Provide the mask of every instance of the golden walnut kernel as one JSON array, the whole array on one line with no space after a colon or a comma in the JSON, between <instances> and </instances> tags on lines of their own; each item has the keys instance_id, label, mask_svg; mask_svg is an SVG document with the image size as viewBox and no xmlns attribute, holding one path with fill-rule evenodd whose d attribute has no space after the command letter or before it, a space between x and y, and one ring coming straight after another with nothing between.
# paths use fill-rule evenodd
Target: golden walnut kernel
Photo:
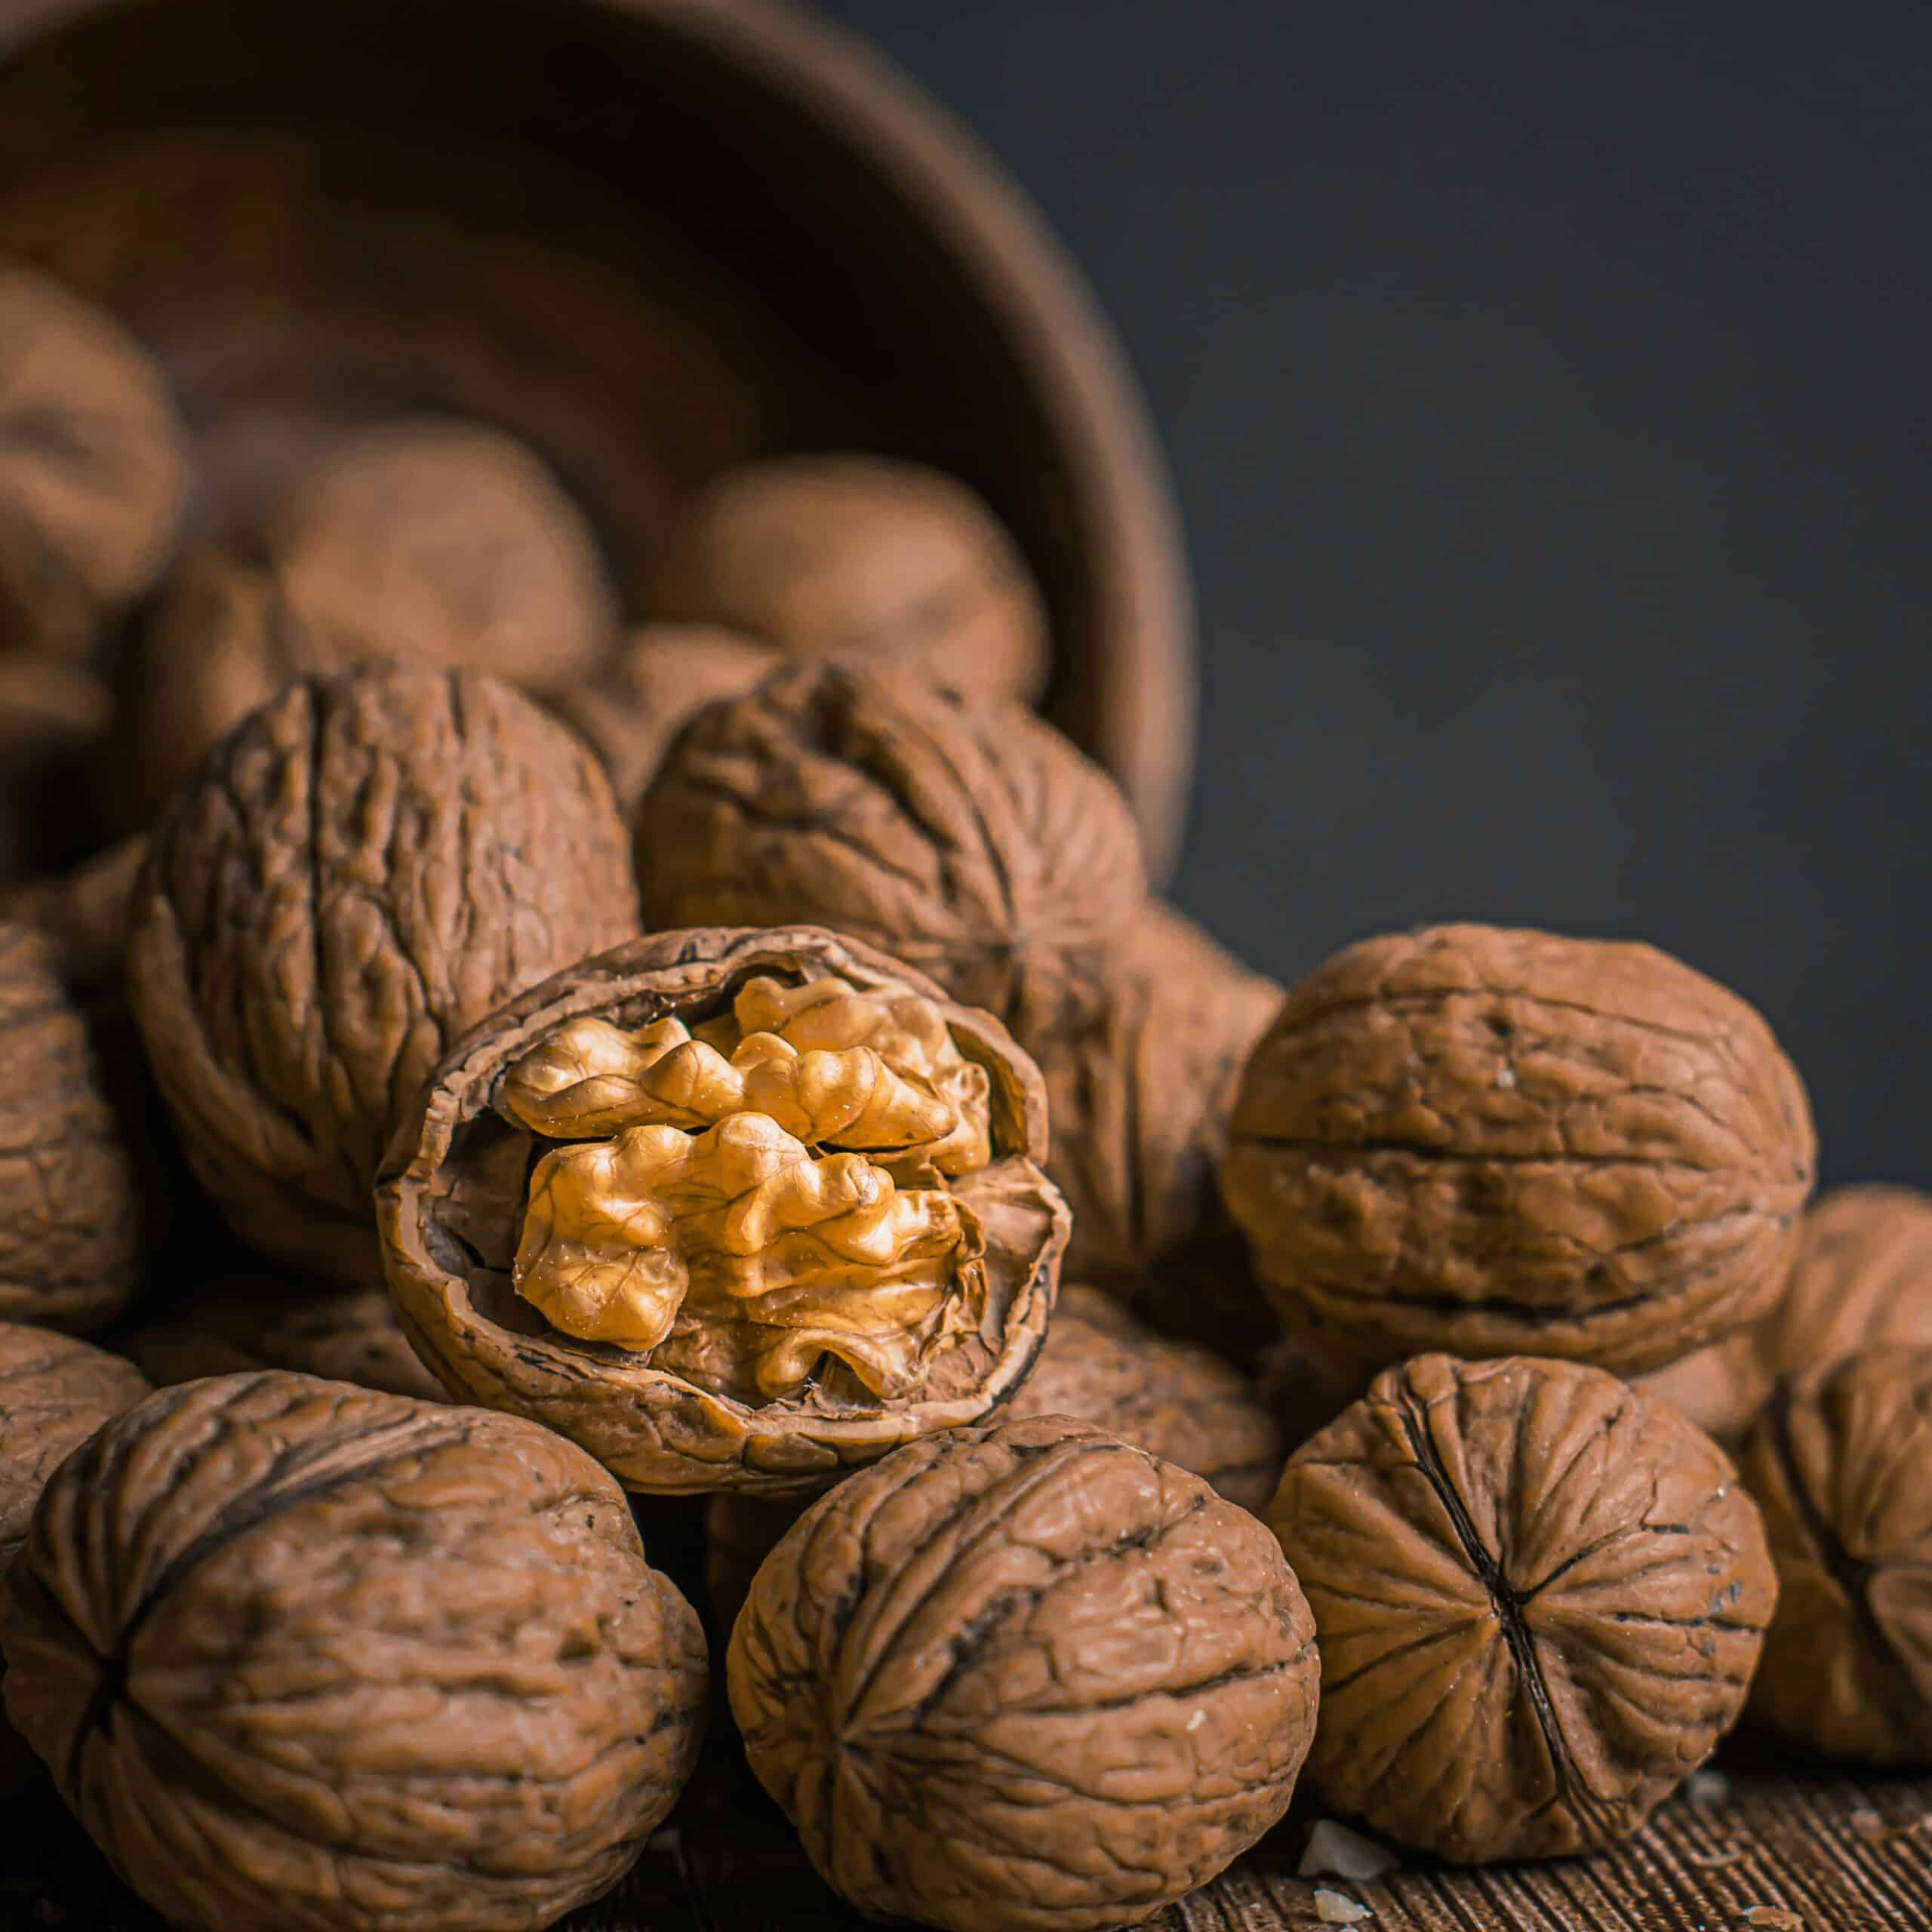
<instances>
[{"instance_id":1,"label":"golden walnut kernel","mask_svg":"<svg viewBox=\"0 0 1932 1932\"><path fill-rule=\"evenodd\" d=\"M952 1932L1072 1932L1137 1923L1210 1880L1275 1824L1287 1809L1315 1719L1318 1666L1308 1607L1266 1530L1198 1478L1088 1425L1060 1416L955 1431L912 1445L832 1489L786 1534L758 1572L729 1645L728 1694L752 1770L789 1816L820 1875L869 1917L909 1918Z\"/></svg>"},{"instance_id":2,"label":"golden walnut kernel","mask_svg":"<svg viewBox=\"0 0 1932 1932\"><path fill-rule=\"evenodd\" d=\"M1051 1312L1068 1224L1065 1206L1035 1164L1045 1128L1038 1072L991 1016L956 1007L896 961L820 929L659 933L583 962L495 1014L435 1075L391 1152L378 1194L390 1284L405 1331L453 1395L529 1414L582 1443L634 1489L804 1493L919 1435L977 1420L1016 1389L1032 1364Z\"/></svg>"},{"instance_id":3,"label":"golden walnut kernel","mask_svg":"<svg viewBox=\"0 0 1932 1932\"><path fill-rule=\"evenodd\" d=\"M1072 974L1066 961L1118 943L1141 912L1147 896L1137 830L1118 788L1050 727L1012 704L961 700L910 675L863 674L832 666L798 667L697 715L677 739L645 800L637 824L638 872L647 919L654 927L814 921L879 946L937 980L954 997L1010 1020Z\"/></svg>"},{"instance_id":4,"label":"golden walnut kernel","mask_svg":"<svg viewBox=\"0 0 1932 1932\"><path fill-rule=\"evenodd\" d=\"M1816 1144L1804 1084L1756 1012L1721 986L1652 948L1472 926L1449 926L1364 942L1338 955L1296 989L1249 1061L1221 1171L1223 1196L1284 1309L1306 1308L1340 1344L1385 1362L1427 1347L1478 1356L1522 1352L1580 1359L1627 1374L1655 1367L1743 1326L1764 1311L1782 1286L1813 1177Z\"/></svg>"},{"instance_id":5,"label":"golden walnut kernel","mask_svg":"<svg viewBox=\"0 0 1932 1932\"><path fill-rule=\"evenodd\" d=\"M706 1657L696 1617L667 1580L648 1567L623 1494L578 1449L519 1420L401 1399L301 1375L220 1377L160 1392L110 1423L50 1481L0 1598L8 1713L118 1875L173 1924L285 1932L482 1932L544 1926L615 1884L672 1805L694 1766L706 1707Z\"/></svg>"},{"instance_id":6,"label":"golden walnut kernel","mask_svg":"<svg viewBox=\"0 0 1932 1932\"><path fill-rule=\"evenodd\" d=\"M189 485L186 438L160 374L141 348L111 315L40 272L18 263L0 261L0 643L74 654L89 649L109 617L146 589L165 565Z\"/></svg>"},{"instance_id":7,"label":"golden walnut kernel","mask_svg":"<svg viewBox=\"0 0 1932 1932\"><path fill-rule=\"evenodd\" d=\"M380 1155L421 1081L452 1041L512 993L637 930L623 829L601 772L575 737L505 685L475 674L371 670L297 684L233 733L163 820L130 912L129 992L157 1078L195 1172L245 1241L298 1270L366 1282L375 1270L371 1183Z\"/></svg>"},{"instance_id":8,"label":"golden walnut kernel","mask_svg":"<svg viewBox=\"0 0 1932 1932\"><path fill-rule=\"evenodd\" d=\"M1780 1580L1780 1598L1752 1694L1752 1714L1787 1737L1836 1758L1883 1765L1932 1767L1932 1349L1884 1345L1841 1357L1780 1385L1754 1423L1741 1459L1745 1480L1764 1511Z\"/></svg>"},{"instance_id":9,"label":"golden walnut kernel","mask_svg":"<svg viewBox=\"0 0 1932 1932\"><path fill-rule=\"evenodd\" d=\"M729 627L800 658L835 658L908 667L950 688L1033 701L1044 687L1048 651L1046 617L1038 589L1010 534L972 491L944 474L907 463L860 455L792 456L743 466L713 482L691 505L649 588L647 600L654 618Z\"/></svg>"},{"instance_id":10,"label":"golden walnut kernel","mask_svg":"<svg viewBox=\"0 0 1932 1932\"><path fill-rule=\"evenodd\" d=\"M1762 1522L1727 1457L1680 1414L1599 1370L1525 1357L1473 1363L1428 1355L1383 1373L1369 1393L1294 1453L1266 1515L1312 1607L1320 1650L1324 1696L1309 1774L1326 1803L1396 1842L1464 1863L1564 1855L1600 1847L1629 1834L1708 1755L1740 1712L1777 1593Z\"/></svg>"},{"instance_id":11,"label":"golden walnut kernel","mask_svg":"<svg viewBox=\"0 0 1932 1932\"><path fill-rule=\"evenodd\" d=\"M1767 1315L1747 1330L1643 1379L1644 1388L1674 1402L1702 1426L1722 1436L1740 1434L1764 1404L1777 1380L1881 1342L1915 1347L1932 1346L1932 1198L1916 1189L1882 1183L1842 1187L1820 1197L1802 1219L1795 1260L1784 1288Z\"/></svg>"}]
</instances>

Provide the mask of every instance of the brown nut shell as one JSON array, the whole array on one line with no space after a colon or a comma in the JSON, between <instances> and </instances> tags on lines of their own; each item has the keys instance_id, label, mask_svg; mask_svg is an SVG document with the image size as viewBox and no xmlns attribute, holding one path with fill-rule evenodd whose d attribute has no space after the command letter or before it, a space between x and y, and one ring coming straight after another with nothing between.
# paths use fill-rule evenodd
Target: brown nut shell
<instances>
[{"instance_id":1,"label":"brown nut shell","mask_svg":"<svg viewBox=\"0 0 1932 1932\"><path fill-rule=\"evenodd\" d=\"M1033 702L1044 688L1048 654L1047 617L1040 592L1011 534L971 489L941 472L910 463L859 454L781 457L730 471L699 495L672 535L646 596L652 616L666 620L728 626L794 656L910 668L950 688Z\"/></svg>"},{"instance_id":2,"label":"brown nut shell","mask_svg":"<svg viewBox=\"0 0 1932 1932\"><path fill-rule=\"evenodd\" d=\"M1932 1767L1932 1349L1886 1345L1841 1357L1780 1386L1753 1425L1741 1458L1744 1479L1763 1509L1780 1579L1780 1597L1751 1700L1751 1714L1788 1738L1837 1758L1879 1765Z\"/></svg>"},{"instance_id":3,"label":"brown nut shell","mask_svg":"<svg viewBox=\"0 0 1932 1932\"><path fill-rule=\"evenodd\" d=\"M0 643L74 655L90 649L108 617L152 584L167 561L189 488L187 439L158 370L114 318L48 277L16 262L0 262Z\"/></svg>"},{"instance_id":4,"label":"brown nut shell","mask_svg":"<svg viewBox=\"0 0 1932 1932\"><path fill-rule=\"evenodd\" d=\"M1048 1327L1069 1226L1066 1207L1037 1165L1047 1143L1044 1098L1037 1070L991 1015L946 1003L936 987L872 948L817 928L703 929L655 934L583 961L502 1008L451 1051L389 1152L377 1193L389 1287L405 1331L425 1361L457 1398L528 1415L579 1442L632 1489L662 1494L736 1489L768 1494L804 1494L921 1435L978 1421L1016 1389L1032 1367ZM758 974L795 982L837 976L859 989L906 989L936 1001L958 1050L989 1076L993 1161L952 1184L986 1232L989 1297L981 1327L950 1348L920 1393L897 1399L857 1400L824 1386L754 1406L650 1366L649 1357L551 1329L511 1287L536 1140L499 1105L509 1069L571 1022L589 1015L626 1029L724 1010L734 990Z\"/></svg>"},{"instance_id":5,"label":"brown nut shell","mask_svg":"<svg viewBox=\"0 0 1932 1932\"><path fill-rule=\"evenodd\" d=\"M1145 876L1133 818L1115 783L1050 727L1014 705L961 700L912 676L859 673L836 666L802 667L776 675L743 697L708 708L679 735L646 797L637 823L638 872L648 921L655 927L815 921L882 947L939 983L955 998L1014 1022L1041 975L1056 987L1069 975L1063 955L1086 955L1121 938L1146 903Z\"/></svg>"},{"instance_id":6,"label":"brown nut shell","mask_svg":"<svg viewBox=\"0 0 1932 1932\"><path fill-rule=\"evenodd\" d=\"M1568 1855L1627 1836L1712 1749L1740 1712L1777 1593L1762 1521L1726 1457L1676 1411L1585 1365L1525 1358L1472 1363L1430 1355L1383 1372L1367 1395L1294 1453L1266 1515L1312 1606L1322 1657L1323 1704L1309 1773L1327 1803L1397 1842L1463 1863Z\"/></svg>"},{"instance_id":7,"label":"brown nut shell","mask_svg":"<svg viewBox=\"0 0 1932 1932\"><path fill-rule=\"evenodd\" d=\"M1306 1306L1346 1345L1383 1362L1429 1347L1475 1356L1524 1352L1582 1360L1627 1374L1655 1367L1749 1324L1770 1306L1788 1273L1814 1169L1815 1140L1804 1084L1755 1011L1721 986L1651 947L1454 925L1368 941L1341 952L1296 989L1251 1060L1236 1106L1221 1186L1263 1277L1287 1306Z\"/></svg>"},{"instance_id":8,"label":"brown nut shell","mask_svg":"<svg viewBox=\"0 0 1932 1932\"><path fill-rule=\"evenodd\" d=\"M195 1171L245 1241L299 1270L365 1282L377 1272L369 1187L387 1140L448 1044L510 995L638 929L623 829L601 771L574 735L504 685L475 674L364 670L331 680L300 680L233 733L159 826L130 911L129 994L156 1076Z\"/></svg>"},{"instance_id":9,"label":"brown nut shell","mask_svg":"<svg viewBox=\"0 0 1932 1932\"><path fill-rule=\"evenodd\" d=\"M173 1923L299 1932L478 1932L546 1925L616 1882L675 1800L694 1762L706 1708L706 1660L696 1617L668 1581L648 1566L623 1492L572 1445L517 1419L404 1400L305 1377L269 1374L214 1378L161 1392L109 1424L49 1482L0 1599L8 1712L118 1873Z\"/></svg>"},{"instance_id":10,"label":"brown nut shell","mask_svg":"<svg viewBox=\"0 0 1932 1932\"><path fill-rule=\"evenodd\" d=\"M1137 1923L1211 1879L1276 1822L1287 1807L1315 1721L1318 1669L1308 1606L1264 1527L1197 1478L1084 1423L1048 1417L953 1432L909 1447L823 1497L785 1537L759 1572L728 1650L728 1689L752 1769L792 1819L820 1873L868 1916L902 1916L953 1932L1069 1932Z\"/></svg>"}]
</instances>

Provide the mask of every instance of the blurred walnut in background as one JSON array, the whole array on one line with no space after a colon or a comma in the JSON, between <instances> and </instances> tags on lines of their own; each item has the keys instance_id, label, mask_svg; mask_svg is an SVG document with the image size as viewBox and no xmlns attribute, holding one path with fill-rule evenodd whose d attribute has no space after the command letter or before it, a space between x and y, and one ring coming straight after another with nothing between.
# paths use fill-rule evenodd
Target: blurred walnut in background
<instances>
[{"instance_id":1,"label":"blurred walnut in background","mask_svg":"<svg viewBox=\"0 0 1932 1932\"><path fill-rule=\"evenodd\" d=\"M656 620L725 626L792 656L906 669L952 690L1035 701L1044 687L1048 661L1047 621L1039 591L1011 534L972 491L952 478L915 464L863 455L791 456L740 467L712 482L688 509L646 592L648 614Z\"/></svg>"},{"instance_id":2,"label":"blurred walnut in background","mask_svg":"<svg viewBox=\"0 0 1932 1932\"><path fill-rule=\"evenodd\" d=\"M86 851L90 829L76 803L86 790L85 773L100 748L109 719L108 689L94 672L18 648L0 650L0 884L66 864Z\"/></svg>"},{"instance_id":3,"label":"blurred walnut in background","mask_svg":"<svg viewBox=\"0 0 1932 1932\"><path fill-rule=\"evenodd\" d=\"M112 616L149 587L166 565L189 489L187 439L158 368L113 318L35 269L0 260L0 650L22 647L74 656L89 651Z\"/></svg>"}]
</instances>

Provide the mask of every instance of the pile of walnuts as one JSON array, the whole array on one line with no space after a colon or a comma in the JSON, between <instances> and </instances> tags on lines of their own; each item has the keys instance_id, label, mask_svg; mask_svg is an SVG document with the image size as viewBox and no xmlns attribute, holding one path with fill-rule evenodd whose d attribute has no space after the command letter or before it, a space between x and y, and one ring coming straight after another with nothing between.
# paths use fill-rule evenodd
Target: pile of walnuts
<instances>
[{"instance_id":1,"label":"pile of walnuts","mask_svg":"<svg viewBox=\"0 0 1932 1932\"><path fill-rule=\"evenodd\" d=\"M883 458L787 456L728 473L687 504L626 611L588 521L534 454L477 423L359 423L272 500L211 507L163 377L112 321L24 268L1 274L0 611L0 1780L51 1783L123 1878L183 1927L534 1928L608 1891L679 1801L719 1687L744 1756L829 1884L863 1912L964 1932L1131 1925L1204 1884L1281 1821L1299 1783L1409 1856L1472 1863L1586 1854L1636 1830L1743 1717L1849 1761L1932 1766L1932 1199L1895 1186L1812 1197L1816 1150L1804 1087L1761 1018L1730 992L1654 949L1459 924L1366 940L1284 992L1153 896L1118 789L1032 710L1051 666L1048 608L1010 534L960 483ZM676 1545L679 1499L703 1499L703 1559L675 1582L657 1556Z\"/></svg>"}]
</instances>

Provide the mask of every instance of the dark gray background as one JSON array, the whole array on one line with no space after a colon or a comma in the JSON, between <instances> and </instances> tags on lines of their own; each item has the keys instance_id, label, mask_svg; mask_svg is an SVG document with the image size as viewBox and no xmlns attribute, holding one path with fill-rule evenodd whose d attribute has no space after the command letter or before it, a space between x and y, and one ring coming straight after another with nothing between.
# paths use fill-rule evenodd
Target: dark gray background
<instances>
[{"instance_id":1,"label":"dark gray background","mask_svg":"<svg viewBox=\"0 0 1932 1932\"><path fill-rule=\"evenodd\" d=\"M1109 310L1152 402L1189 527L1201 621L1202 754L1176 898L1256 964L1291 980L1354 937L1451 917L1653 940L1735 987L1764 1010L1811 1085L1828 1177L1932 1181L1932 907L1927 884L1932 401L1932 9L1518 6L1503 0L1313 8L1280 0L829 0L822 10L884 46L977 131L1048 212Z\"/></svg>"}]
</instances>

